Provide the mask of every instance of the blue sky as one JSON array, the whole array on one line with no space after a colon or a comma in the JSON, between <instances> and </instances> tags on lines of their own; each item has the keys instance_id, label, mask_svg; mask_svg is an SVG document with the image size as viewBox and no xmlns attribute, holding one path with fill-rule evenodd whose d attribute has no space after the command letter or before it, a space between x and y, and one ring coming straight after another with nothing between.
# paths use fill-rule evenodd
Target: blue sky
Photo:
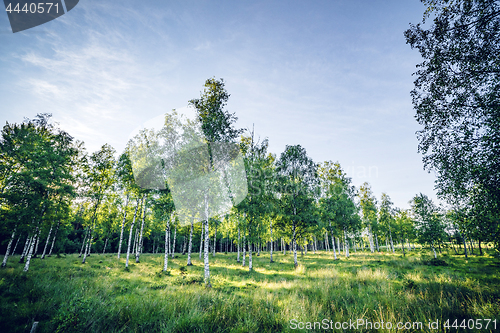
<instances>
[{"instance_id":1,"label":"blue sky","mask_svg":"<svg viewBox=\"0 0 500 333\"><path fill-rule=\"evenodd\" d=\"M95 151L106 142L122 152L129 135L137 125L172 109L185 107L188 100L198 97L207 77L224 78L230 97L227 109L238 116L237 127L250 128L254 125L257 136L270 138L270 151L279 155L287 144L301 144L315 161L339 161L357 186L368 180L378 199L383 191L390 195L396 206L407 209L409 199L420 192L435 198L433 187L435 175L423 170L415 132L420 129L415 120L410 94L416 64L421 61L418 52L405 44L403 32L411 24L421 21L424 7L419 0L240 1L111 1L81 0L77 7L59 19L13 35L6 14L0 15L0 120L19 123L25 117L33 118L37 113L50 112L55 120L74 137L85 142L89 151Z\"/></svg>"}]
</instances>

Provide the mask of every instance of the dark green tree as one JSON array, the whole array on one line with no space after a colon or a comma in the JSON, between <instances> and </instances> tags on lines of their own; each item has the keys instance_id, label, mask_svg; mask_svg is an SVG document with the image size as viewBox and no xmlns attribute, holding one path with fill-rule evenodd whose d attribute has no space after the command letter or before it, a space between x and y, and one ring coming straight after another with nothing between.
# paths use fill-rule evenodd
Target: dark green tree
<instances>
[{"instance_id":1,"label":"dark green tree","mask_svg":"<svg viewBox=\"0 0 500 333\"><path fill-rule=\"evenodd\" d=\"M482 222L494 224L489 228L494 236L498 248L500 248L500 65L500 2L496 0L421 0L427 7L424 16L424 22L432 15L432 25L425 29L422 24L412 25L405 32L406 42L413 48L417 48L424 60L417 67L415 87L411 93L418 123L424 127L417 134L419 141L419 150L422 154L425 167L436 171L437 175L436 187L441 195L454 205L459 201L467 201L470 197L470 192L479 187L480 202L488 204L480 209L482 213L492 217Z\"/></svg>"}]
</instances>

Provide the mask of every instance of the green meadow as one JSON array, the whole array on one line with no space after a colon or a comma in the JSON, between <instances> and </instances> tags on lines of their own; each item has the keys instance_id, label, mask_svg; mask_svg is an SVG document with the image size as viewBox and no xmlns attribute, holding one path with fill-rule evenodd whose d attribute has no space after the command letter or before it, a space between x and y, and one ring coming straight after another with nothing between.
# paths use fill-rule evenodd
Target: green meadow
<instances>
[{"instance_id":1,"label":"green meadow","mask_svg":"<svg viewBox=\"0 0 500 333\"><path fill-rule=\"evenodd\" d=\"M28 272L24 273L16 255L10 260L7 268L0 270L0 319L2 332L29 332L34 321L39 322L37 332L307 332L391 332L402 331L409 332L466 331L460 325L483 323L480 332L500 331L500 260L489 255L465 257L442 253L438 261L432 260L429 252L417 249L404 257L400 254L358 252L334 262L331 254L323 251L299 256L299 266L295 270L292 254L274 253L274 263L269 263L269 253L253 256L254 272L236 262L236 254L217 253L215 257L209 256L212 288L206 289L203 283L203 266L196 253L192 266L186 267L186 255L176 254L175 259L169 259L168 274L162 273L163 255L142 254L140 263L130 265L130 270L125 270L123 258L118 260L115 255L92 254L83 265L77 254L53 256L42 260L35 257ZM386 327L389 321L393 325L409 323L417 326L402 330ZM429 328L429 324L438 321L439 329ZM485 329L486 319L495 320ZM446 319L451 327L456 319L455 327L445 328ZM364 324L353 329L353 322Z\"/></svg>"}]
</instances>

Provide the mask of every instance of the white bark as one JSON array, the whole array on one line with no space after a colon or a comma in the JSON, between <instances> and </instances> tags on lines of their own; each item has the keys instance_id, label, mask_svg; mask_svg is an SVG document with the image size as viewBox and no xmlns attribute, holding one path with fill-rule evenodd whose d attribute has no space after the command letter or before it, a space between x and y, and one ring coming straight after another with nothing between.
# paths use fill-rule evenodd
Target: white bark
<instances>
[{"instance_id":1,"label":"white bark","mask_svg":"<svg viewBox=\"0 0 500 333\"><path fill-rule=\"evenodd\" d=\"M337 260L336 247L335 243L335 239L332 233L332 241L334 256L334 260ZM326 238L327 240L328 242L328 237ZM339 254L340 256L340 253Z\"/></svg>"},{"instance_id":2,"label":"white bark","mask_svg":"<svg viewBox=\"0 0 500 333\"><path fill-rule=\"evenodd\" d=\"M107 245L109 237L110 236L108 236L105 241L104 247L103 250L103 254L105 254L105 252Z\"/></svg>"},{"instance_id":3,"label":"white bark","mask_svg":"<svg viewBox=\"0 0 500 333\"><path fill-rule=\"evenodd\" d=\"M237 253L237 261L239 264L240 260L240 246L241 248L240 240L241 242L240 233L240 229L238 225L238 236Z\"/></svg>"},{"instance_id":4,"label":"white bark","mask_svg":"<svg viewBox=\"0 0 500 333\"><path fill-rule=\"evenodd\" d=\"M21 263L23 262L28 250L31 239L28 234L27 238L26 239L24 247L20 258L19 263Z\"/></svg>"},{"instance_id":5,"label":"white bark","mask_svg":"<svg viewBox=\"0 0 500 333\"><path fill-rule=\"evenodd\" d=\"M346 258L349 258L349 245L346 234L346 232L344 229L344 241L345 245L344 246L345 250L345 254Z\"/></svg>"},{"instance_id":6,"label":"white bark","mask_svg":"<svg viewBox=\"0 0 500 333\"><path fill-rule=\"evenodd\" d=\"M165 247L164 260L164 264L163 271L166 272L168 267L169 248L170 246L169 242L170 240L170 228L169 219L167 222L167 225L165 233Z\"/></svg>"},{"instance_id":7,"label":"white bark","mask_svg":"<svg viewBox=\"0 0 500 333\"><path fill-rule=\"evenodd\" d=\"M1 267L5 267L7 262L7 260L9 256L11 247L15 236L16 230L18 228L14 228L12 235L7 247L5 256L4 257L3 261L1 265Z\"/></svg>"},{"instance_id":8,"label":"white bark","mask_svg":"<svg viewBox=\"0 0 500 333\"><path fill-rule=\"evenodd\" d=\"M433 244L432 245L432 249L434 254L434 258L437 259L437 255Z\"/></svg>"},{"instance_id":9,"label":"white bark","mask_svg":"<svg viewBox=\"0 0 500 333\"><path fill-rule=\"evenodd\" d=\"M249 271L252 271L253 265L252 257L252 253L253 249L252 242L248 242L249 250Z\"/></svg>"},{"instance_id":10,"label":"white bark","mask_svg":"<svg viewBox=\"0 0 500 333\"><path fill-rule=\"evenodd\" d=\"M24 267L23 271L26 272L29 270L30 261L32 256L36 240L36 239L38 236L39 227L37 226L34 234L30 243L27 255L26 263Z\"/></svg>"},{"instance_id":11,"label":"white bark","mask_svg":"<svg viewBox=\"0 0 500 333\"><path fill-rule=\"evenodd\" d=\"M376 246L377 252L380 252L379 247L378 240L378 236L379 235L375 234Z\"/></svg>"},{"instance_id":12,"label":"white bark","mask_svg":"<svg viewBox=\"0 0 500 333\"><path fill-rule=\"evenodd\" d=\"M210 279L209 262L209 217L208 196L206 193L205 198L205 222L204 220L205 228L205 234L204 255L204 274L205 286L207 287L211 287Z\"/></svg>"},{"instance_id":13,"label":"white bark","mask_svg":"<svg viewBox=\"0 0 500 333\"><path fill-rule=\"evenodd\" d=\"M270 262L273 263L273 232L272 223L272 219L270 219L270 238L271 236L270 243Z\"/></svg>"},{"instance_id":14,"label":"white bark","mask_svg":"<svg viewBox=\"0 0 500 333\"><path fill-rule=\"evenodd\" d=\"M374 248L373 237L371 229L371 226L369 226L368 233L369 233L369 237L370 249L373 254L374 252Z\"/></svg>"},{"instance_id":15,"label":"white bark","mask_svg":"<svg viewBox=\"0 0 500 333\"><path fill-rule=\"evenodd\" d=\"M20 238L20 236L18 236L16 243L12 252L12 255L14 255L16 251Z\"/></svg>"},{"instance_id":16,"label":"white bark","mask_svg":"<svg viewBox=\"0 0 500 333\"><path fill-rule=\"evenodd\" d=\"M214 229L215 227L214 232L214 240L212 252L212 255L214 258L216 250L217 230L217 224L215 224Z\"/></svg>"},{"instance_id":17,"label":"white bark","mask_svg":"<svg viewBox=\"0 0 500 333\"><path fill-rule=\"evenodd\" d=\"M202 221L201 236L200 243L199 258L201 261L202 257L203 248L204 236L204 225Z\"/></svg>"},{"instance_id":18,"label":"white bark","mask_svg":"<svg viewBox=\"0 0 500 333\"><path fill-rule=\"evenodd\" d=\"M84 250L88 235L89 228L88 226L85 230L84 239L82 243L82 245L79 255L79 257L81 257L83 253L83 249Z\"/></svg>"},{"instance_id":19,"label":"white bark","mask_svg":"<svg viewBox=\"0 0 500 333\"><path fill-rule=\"evenodd\" d=\"M127 211L129 196L129 194L127 194L124 209L124 214L121 227L120 238L118 248L118 260L120 257L123 239L124 227L126 220Z\"/></svg>"},{"instance_id":20,"label":"white bark","mask_svg":"<svg viewBox=\"0 0 500 333\"><path fill-rule=\"evenodd\" d=\"M127 250L126 262L125 267L128 268L130 254L132 239L133 230L136 218L137 213L139 206L140 201L137 198L137 203L136 208L134 214L133 220L130 228L129 237L128 243Z\"/></svg>"},{"instance_id":21,"label":"white bark","mask_svg":"<svg viewBox=\"0 0 500 333\"><path fill-rule=\"evenodd\" d=\"M136 247L136 263L139 263L139 257L142 251L142 241L144 226L145 222L146 210L146 202L144 198L143 199L143 208L142 221L141 226L140 233Z\"/></svg>"},{"instance_id":22,"label":"white bark","mask_svg":"<svg viewBox=\"0 0 500 333\"><path fill-rule=\"evenodd\" d=\"M246 254L246 246L245 241L246 239L244 234L242 242L243 254L242 253L243 258L242 262L242 266L245 266Z\"/></svg>"},{"instance_id":23,"label":"white bark","mask_svg":"<svg viewBox=\"0 0 500 333\"><path fill-rule=\"evenodd\" d=\"M46 252L50 238L51 232L52 234L53 225L54 224L52 224L49 230L49 231L46 241L43 252L41 258L42 259L46 258L45 257Z\"/></svg>"},{"instance_id":24,"label":"white bark","mask_svg":"<svg viewBox=\"0 0 500 333\"><path fill-rule=\"evenodd\" d=\"M191 266L192 264L191 259L192 245L192 241L194 226L194 218L193 216L191 223L190 233L189 240L188 253L187 266Z\"/></svg>"},{"instance_id":25,"label":"white bark","mask_svg":"<svg viewBox=\"0 0 500 333\"><path fill-rule=\"evenodd\" d=\"M294 261L294 266L296 267L298 266L297 255L297 251L296 234L296 227L294 223L293 228L293 237L292 241L293 245Z\"/></svg>"},{"instance_id":26,"label":"white bark","mask_svg":"<svg viewBox=\"0 0 500 333\"><path fill-rule=\"evenodd\" d=\"M393 253L395 253L395 252L392 236L391 229L389 229L390 233L390 242L391 248Z\"/></svg>"},{"instance_id":27,"label":"white bark","mask_svg":"<svg viewBox=\"0 0 500 333\"><path fill-rule=\"evenodd\" d=\"M176 225L174 228L174 236L172 244L171 256L173 260L175 256L175 251L176 235Z\"/></svg>"},{"instance_id":28,"label":"white bark","mask_svg":"<svg viewBox=\"0 0 500 333\"><path fill-rule=\"evenodd\" d=\"M48 254L49 258L51 256L54 246L58 230L60 223L60 221L59 221L56 228L52 242L51 247Z\"/></svg>"}]
</instances>

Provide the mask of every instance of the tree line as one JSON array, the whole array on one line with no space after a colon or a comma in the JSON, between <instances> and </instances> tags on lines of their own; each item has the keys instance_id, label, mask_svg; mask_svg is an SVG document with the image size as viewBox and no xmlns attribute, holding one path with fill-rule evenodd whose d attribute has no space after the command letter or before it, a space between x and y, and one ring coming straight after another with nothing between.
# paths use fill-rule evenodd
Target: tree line
<instances>
[{"instance_id":1,"label":"tree line","mask_svg":"<svg viewBox=\"0 0 500 333\"><path fill-rule=\"evenodd\" d=\"M423 193L411 199L411 208L406 210L396 208L386 192L378 200L367 182L356 188L339 163L330 161L317 163L308 156L305 148L298 145L288 145L279 157L268 152L268 139L257 140L253 131L234 128L237 117L225 109L229 96L222 79L207 79L200 98L189 101L196 111L210 156L204 168L210 171L216 169L216 143L234 143L243 158L248 192L244 199L222 214L202 218L201 224L194 215L188 223L180 218L182 212L176 207L168 184L154 189L139 186L133 165L138 145L147 133L143 131L129 142L124 152L118 154L108 143L92 154L86 151L84 144L51 122L49 114L40 114L19 124L6 124L0 133L0 195L1 239L5 255L1 267L6 266L9 255L20 254L19 261L25 263L24 270L28 271L32 259L38 256L42 259L55 253L79 253L83 264L92 253L115 253L118 259L124 255L126 269L133 258L139 264L142 252L164 254L163 270L168 271L168 259L180 253L187 254L186 265L192 265L192 257L198 253L205 265L205 284L210 285L209 255L216 256L216 252L234 253L238 262L253 270L253 256L267 250L273 263L273 252L292 253L296 267L299 263L298 252L330 251L335 261L340 256L348 257L359 250L402 252L413 251L416 244L426 245L435 256L444 247L452 247L456 253L471 254L476 249L482 254L482 244L498 241L492 229L499 227L493 223L478 223L473 213L452 207L441 208ZM175 112L165 114L165 127L175 119Z\"/></svg>"}]
</instances>

